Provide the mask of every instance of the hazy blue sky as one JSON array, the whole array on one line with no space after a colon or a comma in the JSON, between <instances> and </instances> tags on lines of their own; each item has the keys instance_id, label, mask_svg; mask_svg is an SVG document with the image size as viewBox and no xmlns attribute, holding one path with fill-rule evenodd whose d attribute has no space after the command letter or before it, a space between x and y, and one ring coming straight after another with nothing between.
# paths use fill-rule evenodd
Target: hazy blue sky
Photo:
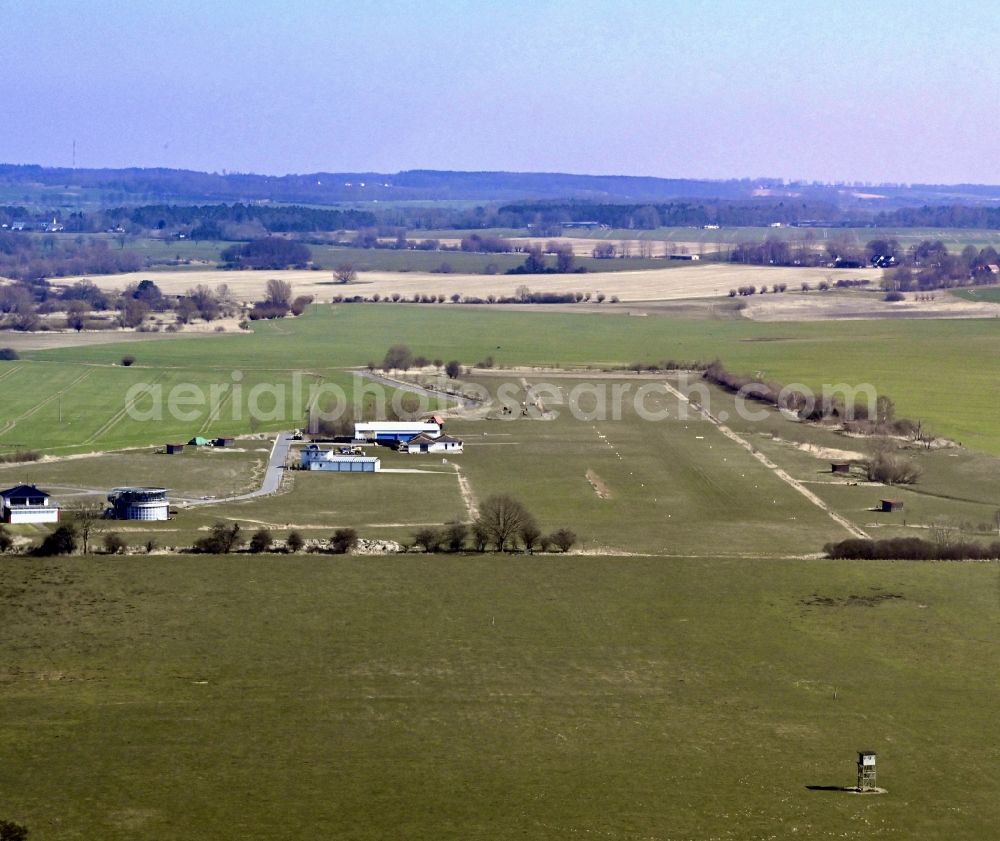
<instances>
[{"instance_id":1,"label":"hazy blue sky","mask_svg":"<svg viewBox=\"0 0 1000 841\"><path fill-rule=\"evenodd\" d=\"M74 138L77 166L160 166L271 173L429 168L475 170L493 169L703 177L764 176L832 180L1000 183L1000 62L1000 2L782 0L693 2L641 0L532 0L524 2L321 2L317 0L241 0L237 2L0 0L0 39L4 70L0 91L0 162L70 165Z\"/></svg>"}]
</instances>

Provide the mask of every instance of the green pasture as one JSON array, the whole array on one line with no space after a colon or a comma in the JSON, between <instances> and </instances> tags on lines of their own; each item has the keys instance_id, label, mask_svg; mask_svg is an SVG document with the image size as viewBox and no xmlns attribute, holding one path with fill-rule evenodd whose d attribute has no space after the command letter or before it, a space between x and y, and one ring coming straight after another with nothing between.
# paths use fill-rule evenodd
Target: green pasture
<instances>
[{"instance_id":1,"label":"green pasture","mask_svg":"<svg viewBox=\"0 0 1000 841\"><path fill-rule=\"evenodd\" d=\"M178 457L143 449L64 461L0 467L9 484L30 480L50 490L65 507L77 507L97 498L85 494L123 484L163 484L180 510L168 523L106 523L135 547L153 538L160 546L190 546L216 520L239 522L247 534L264 525L281 541L293 528L309 538L327 540L336 528L353 527L362 537L410 543L417 529L470 518L455 471L459 469L478 504L493 494L514 494L526 504L546 534L565 526L579 535L578 550L589 552L760 557L810 554L852 535L690 408L686 410L652 378L609 377L587 381L541 375L529 377L532 384L548 384L544 402L551 420L533 419L492 410L481 420L449 420L447 429L465 441L464 454L412 456L377 447L383 473L348 475L289 470L281 494L261 499L187 507L202 496L232 496L259 486L270 440L239 440L234 450L188 450ZM1000 507L995 456L961 447L929 451L912 445L900 452L922 469L920 480L913 486L892 488L866 483L860 464L847 477L830 474L831 460L861 461L869 455L869 442L814 425L800 423L752 402L745 406L754 416L741 417L734 396L677 375L672 382L693 395L753 447L850 521L875 537L912 536L936 539L943 528L953 536L979 541L997 539L996 515ZM523 386L500 376L473 379L493 393L501 389L516 408L525 398ZM875 510L879 499L903 499L906 511L885 514ZM590 414L600 399L607 406L603 418L572 415L571 404ZM22 536L35 538L43 532L26 527Z\"/></svg>"},{"instance_id":2,"label":"green pasture","mask_svg":"<svg viewBox=\"0 0 1000 841\"><path fill-rule=\"evenodd\" d=\"M544 399L546 409L559 415L552 420L449 421L448 430L465 441L465 454L455 457L479 502L491 495L509 493L521 499L547 533L565 525L579 534L582 551L694 555L748 555L816 552L826 541L846 539L849 533L704 420L681 418L677 399L662 392L648 394L641 403L645 411L663 419L644 419L635 410L636 382L620 401L612 393L622 382L585 383L563 379L551 381L554 394ZM586 414L597 409L597 399L622 409L609 411L605 420L586 418ZM574 418L571 401L585 414ZM545 382L544 376L531 378L531 383Z\"/></svg>"},{"instance_id":3,"label":"green pasture","mask_svg":"<svg viewBox=\"0 0 1000 841\"><path fill-rule=\"evenodd\" d=\"M919 481L912 486L890 487L868 484L860 463L870 455L870 443L862 438L847 436L832 429L787 419L779 412L748 400L744 405L752 414L749 419L740 416L734 396L713 387L705 404L715 413L725 416L727 425L842 515L877 538L905 536L935 539L940 528L970 540L990 540L999 537L995 518L1000 508L1000 484L996 481L1000 462L995 456L975 450L953 447L930 450L912 443L900 442L899 456L915 463L921 471ZM904 512L883 513L874 509L882 498L901 499L904 503ZM849 461L857 464L847 477L831 474L831 461Z\"/></svg>"},{"instance_id":4,"label":"green pasture","mask_svg":"<svg viewBox=\"0 0 1000 841\"><path fill-rule=\"evenodd\" d=\"M159 264L175 269L179 267L174 264L186 261L217 263L220 258L220 252L225 248L236 243L212 241L200 241L126 236L124 240L124 250L135 253L154 265ZM122 248L122 235L104 234L111 248Z\"/></svg>"},{"instance_id":5,"label":"green pasture","mask_svg":"<svg viewBox=\"0 0 1000 841\"><path fill-rule=\"evenodd\" d=\"M0 482L5 488L17 483L35 484L50 491L63 505L71 508L99 502L110 488L121 486L160 486L169 488L173 500L232 495L256 489L260 485L262 470L270 454L272 439L237 441L232 448L189 447L181 454L167 456L161 448L120 451L63 460L0 465Z\"/></svg>"},{"instance_id":6,"label":"green pasture","mask_svg":"<svg viewBox=\"0 0 1000 841\"><path fill-rule=\"evenodd\" d=\"M344 372L316 373L307 369L295 372L279 369L240 369L214 365L209 353L201 361L182 368L158 362L155 350L134 366L127 368L106 363L20 361L0 367L0 389L5 397L0 406L0 447L5 451L28 449L63 455L186 440L196 436L210 437L289 428L304 424L312 385L335 382L348 389L353 379ZM102 346L102 351L119 358L128 350L115 354L117 346ZM70 356L79 355L79 348L70 350ZM250 416L256 406L257 421Z\"/></svg>"},{"instance_id":7,"label":"green pasture","mask_svg":"<svg viewBox=\"0 0 1000 841\"><path fill-rule=\"evenodd\" d=\"M308 538L328 539L336 528L353 527L362 537L392 539L407 543L415 530L423 526L439 526L448 521L468 519L454 470L441 465L440 459L422 459L381 449L372 453L381 457L383 469L420 469L428 472L416 473L337 474L319 471L291 471L286 479L290 489L280 496L192 509L182 513L176 522L182 526L196 524L203 526L220 519L232 520L249 529L263 525L273 530L276 537L283 539L289 530L296 529Z\"/></svg>"},{"instance_id":8,"label":"green pasture","mask_svg":"<svg viewBox=\"0 0 1000 841\"><path fill-rule=\"evenodd\" d=\"M741 242L759 242L771 237L791 242L807 242L820 246L827 241L845 239L863 245L872 239L896 239L906 248L925 240L941 240L950 250L959 252L969 244L981 249L987 246L1000 247L1000 231L988 229L941 228L904 228L780 227L724 226L718 229L677 226L647 230L625 229L589 229L565 228L561 236L574 238L610 240L615 241L640 239L656 242L696 242L707 248L733 246ZM439 230L410 232L410 238L458 238L472 234L522 238L531 235L526 229L495 228L484 230ZM552 237L538 237L540 243Z\"/></svg>"},{"instance_id":9,"label":"green pasture","mask_svg":"<svg viewBox=\"0 0 1000 841\"><path fill-rule=\"evenodd\" d=\"M952 294L969 301L978 302L1000 303L1000 286L988 286L971 289L958 289L950 291Z\"/></svg>"},{"instance_id":10,"label":"green pasture","mask_svg":"<svg viewBox=\"0 0 1000 841\"><path fill-rule=\"evenodd\" d=\"M102 370L70 389L85 392L76 428L53 427L58 401L49 401L36 412L47 424L33 426L33 436L16 437L15 431L0 434L0 444L44 435L45 446L79 444L81 423L88 438L120 408L123 394L132 382L162 376L165 384L192 377L198 382L229 382L233 370L260 381L287 378L289 371L301 370L348 384L335 369L380 361L389 345L401 342L429 358L456 359L470 365L491 355L498 366L618 366L640 361L722 359L729 369L786 383L802 383L818 390L824 385L871 385L895 401L898 415L922 420L933 432L960 441L966 446L1000 455L998 404L1000 397L1000 331L995 320L882 320L839 322L764 323L745 320L691 320L652 315L645 317L546 311L539 307L505 311L445 305L408 306L382 305L313 306L304 318L254 324L253 335L176 338L169 341L24 352L24 361L0 364L0 378L11 368L19 368L0 388L14 393L22 414L52 396L50 376L65 387L92 366L112 366L127 352L138 359L132 369ZM114 436L103 437L120 445L153 443L164 437L158 428L154 437L140 426L119 424ZM0 425L19 414L4 400ZM249 429L247 422L228 424L237 433ZM110 381L115 387L94 392L94 384ZM261 428L281 428L278 422Z\"/></svg>"},{"instance_id":11,"label":"green pasture","mask_svg":"<svg viewBox=\"0 0 1000 841\"><path fill-rule=\"evenodd\" d=\"M1000 823L993 716L999 700L997 564L959 564L586 557L233 557L6 559L0 567L0 693L3 817L28 826L32 839L130 841L248 837L367 839L542 839L592 836L613 839L919 838L928 841L982 841ZM853 784L858 749L877 750L882 796L859 796L829 789Z\"/></svg>"}]
</instances>

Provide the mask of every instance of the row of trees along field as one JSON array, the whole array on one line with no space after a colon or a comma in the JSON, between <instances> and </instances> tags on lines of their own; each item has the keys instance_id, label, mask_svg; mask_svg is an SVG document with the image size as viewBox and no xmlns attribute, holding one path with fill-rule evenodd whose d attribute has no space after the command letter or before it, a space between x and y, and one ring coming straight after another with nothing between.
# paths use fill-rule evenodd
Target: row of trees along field
<instances>
[{"instance_id":1,"label":"row of trees along field","mask_svg":"<svg viewBox=\"0 0 1000 841\"><path fill-rule=\"evenodd\" d=\"M577 541L576 534L566 527L545 535L539 527L536 519L518 499L507 494L492 495L484 501L475 520L470 524L458 521L446 524L442 528L424 527L413 533L413 544L427 553L465 551L469 545L477 552L485 552L492 546L495 551L500 552L522 549L529 554L537 550L547 552L554 548L566 553Z\"/></svg>"},{"instance_id":2,"label":"row of trees along field","mask_svg":"<svg viewBox=\"0 0 1000 841\"><path fill-rule=\"evenodd\" d=\"M264 298L248 308L237 299L227 284L219 284L214 289L202 284L191 288L181 295L165 295L152 280L146 279L115 292L103 291L90 281L83 280L58 290L45 283L26 284L20 283L0 287L0 328L24 331L67 327L76 331L125 328L156 331L158 327L149 321L157 316L167 316L165 328L168 332L198 319L208 322L237 317L250 320L280 318L290 314L301 315L313 299L310 295L293 297L290 283L280 279L268 279Z\"/></svg>"},{"instance_id":3,"label":"row of trees along field","mask_svg":"<svg viewBox=\"0 0 1000 841\"><path fill-rule=\"evenodd\" d=\"M36 231L53 224L66 233L121 232L127 234L174 231L196 240L242 240L256 238L272 232L306 234L391 227L419 230L441 229L526 228L544 236L561 233L563 226L592 223L618 229L651 230L661 227L699 227L710 225L729 227L766 227L773 224L837 227L921 228L926 227L1000 229L1000 207L951 204L873 211L839 207L837 203L814 198L762 197L753 199L700 198L651 203L599 203L584 201L519 202L465 207L395 205L369 210L312 206L233 203L203 204L155 204L69 211L59 208L33 209L17 205L0 206L0 225L25 224Z\"/></svg>"},{"instance_id":4,"label":"row of trees along field","mask_svg":"<svg viewBox=\"0 0 1000 841\"><path fill-rule=\"evenodd\" d=\"M278 206L234 203L205 205L179 205L161 204L67 212L58 209L34 211L22 206L0 206L0 224L24 223L35 229L54 223L67 233L119 232L134 234L150 231L179 231L196 240L240 240L263 236L269 232L306 233L325 231L350 230L377 225L377 216L370 211L296 206Z\"/></svg>"},{"instance_id":5,"label":"row of trees along field","mask_svg":"<svg viewBox=\"0 0 1000 841\"><path fill-rule=\"evenodd\" d=\"M90 274L111 274L137 271L145 267L143 259L135 252L112 248L107 239L81 237L61 237L51 234L39 237L18 232L0 231L0 275L16 280L35 282L51 278ZM274 269L305 268L313 258L310 249L300 242L279 237L264 237L224 249L220 256L224 268Z\"/></svg>"},{"instance_id":6,"label":"row of trees along field","mask_svg":"<svg viewBox=\"0 0 1000 841\"><path fill-rule=\"evenodd\" d=\"M992 268L998 261L998 252L991 246L979 249L969 244L959 253L951 253L942 241L924 240L905 249L896 239L872 239L863 246L846 238L834 238L821 247L813 237L792 243L772 235L761 242L740 242L730 253L730 261L748 264L784 266L819 266L832 264L843 268L872 267L889 268L887 289L930 289L977 283L993 283L998 279Z\"/></svg>"}]
</instances>

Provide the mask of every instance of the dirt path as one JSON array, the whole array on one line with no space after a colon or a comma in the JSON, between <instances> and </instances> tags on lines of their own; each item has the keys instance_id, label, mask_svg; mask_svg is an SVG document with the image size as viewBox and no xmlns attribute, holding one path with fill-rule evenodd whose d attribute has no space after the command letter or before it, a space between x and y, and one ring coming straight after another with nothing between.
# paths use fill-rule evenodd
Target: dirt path
<instances>
[{"instance_id":1,"label":"dirt path","mask_svg":"<svg viewBox=\"0 0 1000 841\"><path fill-rule=\"evenodd\" d=\"M12 367L1 374L0 375L0 382L23 368L23 365L18 365Z\"/></svg>"},{"instance_id":2,"label":"dirt path","mask_svg":"<svg viewBox=\"0 0 1000 841\"><path fill-rule=\"evenodd\" d=\"M691 402L685 395L665 381L666 389L680 400L698 411L704 418L710 422L725 436L743 448L762 464L774 473L776 477L787 484L823 511L832 519L848 531L852 536L868 540L869 535L838 513L832 510L825 502L760 452L747 441L725 425L700 405Z\"/></svg>"},{"instance_id":3,"label":"dirt path","mask_svg":"<svg viewBox=\"0 0 1000 841\"><path fill-rule=\"evenodd\" d=\"M588 468L585 475L598 497L602 499L608 499L612 496L606 484L596 472Z\"/></svg>"},{"instance_id":4,"label":"dirt path","mask_svg":"<svg viewBox=\"0 0 1000 841\"><path fill-rule=\"evenodd\" d=\"M460 492L463 500L465 504L470 521L474 521L479 518L479 513L475 498L470 485L466 476L462 473L461 468L458 464L453 463L457 478Z\"/></svg>"}]
</instances>

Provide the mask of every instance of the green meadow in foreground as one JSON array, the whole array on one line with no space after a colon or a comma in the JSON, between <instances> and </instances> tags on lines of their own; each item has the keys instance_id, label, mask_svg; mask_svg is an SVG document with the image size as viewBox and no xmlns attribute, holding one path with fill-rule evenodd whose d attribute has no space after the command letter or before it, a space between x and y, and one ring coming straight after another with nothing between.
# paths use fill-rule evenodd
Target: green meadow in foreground
<instances>
[{"instance_id":1,"label":"green meadow in foreground","mask_svg":"<svg viewBox=\"0 0 1000 841\"><path fill-rule=\"evenodd\" d=\"M239 838L438 839L649 838L665 839L906 838L982 841L1000 824L994 715L999 703L997 565L969 564L516 556L360 558L276 557L5 559L0 570L1 818L28 825L33 839L118 841ZM884 796L858 796L821 788L851 785L858 749L876 749Z\"/></svg>"}]
</instances>

